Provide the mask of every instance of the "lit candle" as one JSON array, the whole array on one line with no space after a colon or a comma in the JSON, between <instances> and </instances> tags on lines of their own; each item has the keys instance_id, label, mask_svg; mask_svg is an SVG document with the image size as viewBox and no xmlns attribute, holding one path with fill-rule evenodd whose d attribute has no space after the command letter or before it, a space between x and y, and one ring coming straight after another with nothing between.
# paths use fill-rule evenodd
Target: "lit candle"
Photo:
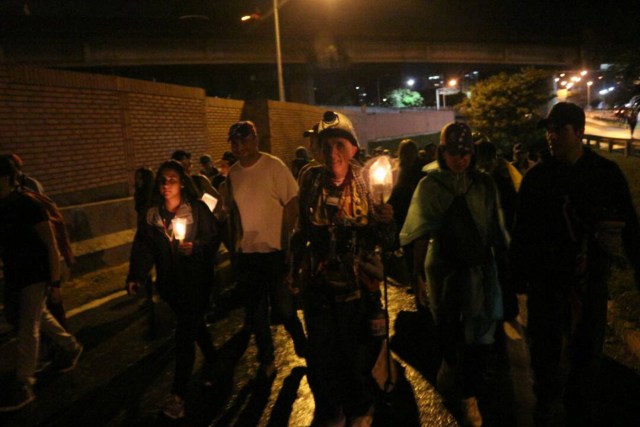
<instances>
[{"instance_id":1,"label":"lit candle","mask_svg":"<svg viewBox=\"0 0 640 427\"><path fill-rule=\"evenodd\" d=\"M382 204L386 202L390 196L393 184L392 179L393 181L392 169L390 160L388 156L377 156L369 168L369 174L370 192L373 194L374 202Z\"/></svg>"},{"instance_id":2,"label":"lit candle","mask_svg":"<svg viewBox=\"0 0 640 427\"><path fill-rule=\"evenodd\" d=\"M172 225L174 238L178 240L181 244L184 239L185 239L186 233L186 219L184 218L174 218L172 221Z\"/></svg>"}]
</instances>

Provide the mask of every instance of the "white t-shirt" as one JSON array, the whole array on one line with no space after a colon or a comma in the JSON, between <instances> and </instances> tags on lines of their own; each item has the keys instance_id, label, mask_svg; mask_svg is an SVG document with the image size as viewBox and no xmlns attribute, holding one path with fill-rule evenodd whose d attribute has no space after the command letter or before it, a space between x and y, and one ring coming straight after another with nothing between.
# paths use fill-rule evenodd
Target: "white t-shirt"
<instances>
[{"instance_id":1,"label":"white t-shirt","mask_svg":"<svg viewBox=\"0 0 640 427\"><path fill-rule=\"evenodd\" d=\"M240 213L243 234L240 247L243 253L267 253L282 249L281 240L283 212L285 205L298 194L298 186L291 172L280 159L270 154L262 152L259 160L251 166L245 168L238 161L231 167L229 173L234 198Z\"/></svg>"}]
</instances>

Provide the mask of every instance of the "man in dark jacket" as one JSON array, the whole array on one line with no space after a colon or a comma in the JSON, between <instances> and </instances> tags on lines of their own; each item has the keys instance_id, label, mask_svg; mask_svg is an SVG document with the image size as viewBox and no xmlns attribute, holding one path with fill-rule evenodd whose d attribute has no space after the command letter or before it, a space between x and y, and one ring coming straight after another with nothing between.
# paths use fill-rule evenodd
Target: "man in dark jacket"
<instances>
[{"instance_id":1,"label":"man in dark jacket","mask_svg":"<svg viewBox=\"0 0 640 427\"><path fill-rule=\"evenodd\" d=\"M512 246L515 277L528 293L528 306L531 361L534 374L534 390L538 399L535 414L536 425L550 425L563 415L563 402L568 422L588 426L590 414L590 398L602 353L607 311L607 285L611 261L621 258L623 249L636 273L636 284L640 276L640 229L626 180L617 165L582 146L585 123L585 115L581 108L571 103L562 102L555 105L547 117L538 124L545 128L552 158L535 166L525 175L519 192Z\"/></svg>"}]
</instances>

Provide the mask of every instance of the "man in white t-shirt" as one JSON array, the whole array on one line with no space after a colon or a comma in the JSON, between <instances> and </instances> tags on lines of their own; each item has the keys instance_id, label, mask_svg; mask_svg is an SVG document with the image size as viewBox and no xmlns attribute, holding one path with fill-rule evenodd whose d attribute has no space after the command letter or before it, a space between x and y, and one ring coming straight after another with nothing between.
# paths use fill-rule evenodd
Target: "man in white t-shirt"
<instances>
[{"instance_id":1,"label":"man in white t-shirt","mask_svg":"<svg viewBox=\"0 0 640 427\"><path fill-rule=\"evenodd\" d=\"M260 365L259 376L272 380L276 373L274 361L274 347L270 329L269 305L271 305L277 319L281 321L292 337L297 354L303 357L306 345L306 339L287 286L283 279L286 273L284 252L290 232L294 227L297 216L297 202L298 186L291 172L279 158L260 150L256 126L250 121L240 121L230 127L228 137L232 152L238 161L230 168L227 179L229 195L234 206L230 214L239 216L230 220L240 225L235 246L237 253L236 265L239 285L245 294L246 324L255 335Z\"/></svg>"}]
</instances>

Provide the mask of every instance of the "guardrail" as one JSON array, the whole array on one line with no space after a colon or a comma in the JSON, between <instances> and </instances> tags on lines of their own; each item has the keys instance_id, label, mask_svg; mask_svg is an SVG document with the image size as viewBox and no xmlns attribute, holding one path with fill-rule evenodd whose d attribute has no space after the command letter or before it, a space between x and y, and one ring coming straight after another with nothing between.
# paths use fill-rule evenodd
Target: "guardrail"
<instances>
[{"instance_id":1,"label":"guardrail","mask_svg":"<svg viewBox=\"0 0 640 427\"><path fill-rule=\"evenodd\" d=\"M640 140L635 139L631 140L631 139L616 138L594 135L583 135L583 143L590 147L594 147L600 150L605 149L610 153L614 153L618 152L623 153L625 157L636 156L640 155Z\"/></svg>"}]
</instances>

